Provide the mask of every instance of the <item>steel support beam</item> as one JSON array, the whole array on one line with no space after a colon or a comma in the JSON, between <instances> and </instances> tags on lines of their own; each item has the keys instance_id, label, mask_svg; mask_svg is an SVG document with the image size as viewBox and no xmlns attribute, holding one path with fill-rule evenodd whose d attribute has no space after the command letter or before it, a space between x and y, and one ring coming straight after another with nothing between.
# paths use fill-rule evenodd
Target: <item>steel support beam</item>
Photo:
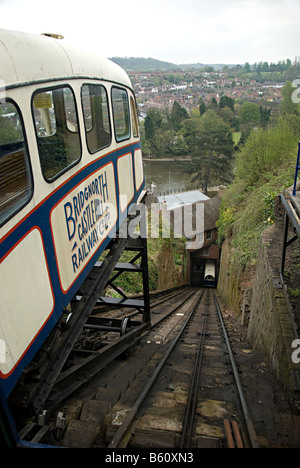
<instances>
[{"instance_id":1,"label":"steel support beam","mask_svg":"<svg viewBox=\"0 0 300 468\"><path fill-rule=\"evenodd\" d=\"M43 372L41 380L28 400L37 416L45 404L74 346L86 324L95 306L104 303L109 302L109 298L101 298L107 285L111 285L116 289L113 282L119 275L126 271L130 271L143 274L143 300L139 300L134 303L133 299L127 298L126 294L122 294L124 298L119 301L121 308L127 300L129 306L135 306L142 314L142 318L139 324L132 322L130 328L134 328L137 330L144 325L150 324L150 307L148 277L147 238L140 236L135 239L131 239L128 235L122 236L123 231L128 233L128 226L131 219L129 215L121 227L117 234L117 238L112 240L108 247L109 252L103 262L94 267L92 273L83 284L81 288L82 292L79 302L75 302L70 319L68 322L68 331L62 333L55 342L55 349L51 350L51 356ZM129 265L118 262L125 249L137 251ZM146 217L142 216L140 220L140 232L146 232ZM122 323L117 327L121 336L127 333L127 327ZM134 262L141 257L141 264L138 265ZM101 327L108 328L104 322ZM111 327L111 331L115 331L115 327ZM116 348L119 342L116 338ZM115 269L117 273L113 275Z\"/></svg>"}]
</instances>

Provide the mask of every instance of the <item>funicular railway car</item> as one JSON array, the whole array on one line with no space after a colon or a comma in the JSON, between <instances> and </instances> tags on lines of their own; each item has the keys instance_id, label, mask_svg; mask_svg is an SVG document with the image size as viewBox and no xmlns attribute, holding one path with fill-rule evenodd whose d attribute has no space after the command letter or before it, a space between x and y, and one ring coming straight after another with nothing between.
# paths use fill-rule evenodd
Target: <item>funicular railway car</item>
<instances>
[{"instance_id":1,"label":"funicular railway car","mask_svg":"<svg viewBox=\"0 0 300 468\"><path fill-rule=\"evenodd\" d=\"M61 316L63 311L127 215L127 208L138 199L144 187L144 178L135 99L131 83L126 73L111 61L102 59L87 51L81 52L61 40L50 37L0 30L0 286L0 389L4 399L8 397L25 368L31 361Z\"/></svg>"},{"instance_id":2,"label":"funicular railway car","mask_svg":"<svg viewBox=\"0 0 300 468\"><path fill-rule=\"evenodd\" d=\"M214 261L206 261L205 265L204 276L204 286L209 287L215 287L216 285L216 265Z\"/></svg>"}]
</instances>

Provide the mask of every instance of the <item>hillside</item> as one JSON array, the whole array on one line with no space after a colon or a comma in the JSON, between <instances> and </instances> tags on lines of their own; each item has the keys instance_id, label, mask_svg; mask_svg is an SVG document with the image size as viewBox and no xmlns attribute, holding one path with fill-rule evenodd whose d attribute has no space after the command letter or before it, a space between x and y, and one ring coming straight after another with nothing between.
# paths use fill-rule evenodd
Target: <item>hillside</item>
<instances>
[{"instance_id":1,"label":"hillside","mask_svg":"<svg viewBox=\"0 0 300 468\"><path fill-rule=\"evenodd\" d=\"M292 115L279 119L277 125L268 129L257 129L251 133L245 145L237 156L235 178L232 184L224 193L218 224L219 230L219 242L226 241L223 245L227 251L227 264L224 273L224 287L222 292L229 307L238 312L241 304L243 292L247 288L251 289L256 267L261 236L263 232L275 223L275 204L276 196L286 188L293 184L298 140L300 132L300 116Z\"/></svg>"},{"instance_id":2,"label":"hillside","mask_svg":"<svg viewBox=\"0 0 300 468\"><path fill-rule=\"evenodd\" d=\"M212 67L216 70L221 70L226 64L205 64L201 63L189 64L185 64L177 65L169 62L161 61L156 59L150 58L126 57L112 57L109 59L123 68L127 71L145 71L143 72L152 71L171 71L185 69L183 70L196 69L202 69L206 67ZM233 68L236 65L226 65Z\"/></svg>"},{"instance_id":3,"label":"hillside","mask_svg":"<svg viewBox=\"0 0 300 468\"><path fill-rule=\"evenodd\" d=\"M164 70L169 71L178 69L177 65L167 62L165 62L151 58L121 57L113 57L109 59L123 68L127 71L160 71Z\"/></svg>"}]
</instances>

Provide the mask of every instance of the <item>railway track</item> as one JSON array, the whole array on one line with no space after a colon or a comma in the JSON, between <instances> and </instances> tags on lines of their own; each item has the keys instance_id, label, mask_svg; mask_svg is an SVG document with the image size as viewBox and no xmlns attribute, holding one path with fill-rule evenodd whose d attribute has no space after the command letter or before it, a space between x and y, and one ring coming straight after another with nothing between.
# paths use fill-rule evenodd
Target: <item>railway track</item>
<instances>
[{"instance_id":1,"label":"railway track","mask_svg":"<svg viewBox=\"0 0 300 468\"><path fill-rule=\"evenodd\" d=\"M47 380L43 380L43 367L49 366L47 356L53 361L51 357L55 352L57 338L53 337L54 351L42 351L41 356L27 371L25 385L22 381L12 396L11 403L19 427L24 426L23 421L34 417L31 411L35 413L37 423L31 423L22 429L22 437L31 440L32 434L36 442L41 442L51 431L49 424L49 419L56 408L76 391L89 382L102 370L104 376L107 366L113 367L113 362L130 348L134 347L141 337L150 327L150 323L140 323L140 312L135 306L131 309L123 306L123 301L119 306L107 310L104 303L101 307L94 305L95 313L88 320L73 347L68 349L68 356L63 358L64 366L59 373L56 369L56 363L49 369L56 372L57 376L50 384ZM192 294L190 288L174 288L173 290L156 292L151 295L151 306L154 317L152 327L158 326L165 316L171 314L178 308L178 296L182 296L179 303L185 301L188 296ZM41 399L40 392L35 393L34 388L44 388ZM101 326L97 326L98 316L101 321ZM38 403L32 405L32 400ZM35 409L40 408L37 414ZM138 321L134 322L136 315ZM107 327L102 325L107 322ZM163 305L167 302L168 306Z\"/></svg>"},{"instance_id":2,"label":"railway track","mask_svg":"<svg viewBox=\"0 0 300 468\"><path fill-rule=\"evenodd\" d=\"M123 343L117 332L88 329L83 332L89 346L95 341L96 350L83 359L79 359L77 345L70 355L70 366L62 372L43 409L36 418L23 414L14 413L20 436L23 440L56 446L86 448L107 448L111 449L124 447L163 450L170 452L187 453L194 448L261 447L296 447L298 443L298 420L283 412L282 393L271 386L271 378L259 356L247 345L243 332L231 315L222 307L221 315L213 289L184 288L151 297L151 323L137 336L130 336L130 326L124 335L126 344L123 353L119 350L115 359L111 356L106 365L97 363L94 370L83 366L80 373L76 373L84 361L88 362L103 349L101 343L107 341L106 348L113 348L113 342ZM124 311L120 308L100 313L111 319L124 317ZM125 314L135 320L136 311L127 309ZM69 379L63 379L69 373ZM119 336L117 340L112 335Z\"/></svg>"},{"instance_id":3,"label":"railway track","mask_svg":"<svg viewBox=\"0 0 300 468\"><path fill-rule=\"evenodd\" d=\"M215 447L258 447L256 435L240 382L227 335L216 299L210 289L197 294L185 313L183 321L172 340L164 347L167 349L156 352L148 366L147 373L151 367L153 371L143 388L136 382L136 393L138 397L133 401L133 388L129 389L108 415L106 440L109 448L141 447L182 448Z\"/></svg>"},{"instance_id":4,"label":"railway track","mask_svg":"<svg viewBox=\"0 0 300 468\"><path fill-rule=\"evenodd\" d=\"M106 316L110 324L116 319L120 321L120 317L123 317L122 322L127 329L122 335L122 329L118 328L114 331L111 331L112 327L107 327L111 330L108 332L102 330L98 333L89 335L89 343L94 342L100 343L100 350L90 354L84 359L80 358L78 362L73 357L79 352L81 356L84 350L75 348L70 356L71 366L62 372L54 385L45 405L45 410L51 410L55 408L76 390L82 387L85 383L89 381L102 370L106 368L110 363L138 343L142 334L147 333L148 327L147 323L138 335L133 327L131 331L131 322L138 313L136 310L130 311L121 309L117 309L108 312ZM183 303L193 294L189 288L185 288L179 290L171 291L153 298L151 306L154 317L152 328L157 327L164 320L175 312L182 302ZM164 305L168 301L168 308ZM179 301L178 296L182 296Z\"/></svg>"},{"instance_id":5,"label":"railway track","mask_svg":"<svg viewBox=\"0 0 300 468\"><path fill-rule=\"evenodd\" d=\"M73 390L70 397L59 402L49 398L40 430L44 438L43 428L48 427L54 444L70 447L147 448L258 447L256 435L238 375L229 342L213 290L188 289L176 291L164 298L153 299L152 306L152 328L134 341L124 354L101 368L101 372L96 372L89 384L74 387L74 382L81 378L72 374ZM64 395L64 388L57 386L57 394ZM28 437L30 427L23 431L24 437ZM55 419L52 411L56 408ZM119 310L112 313L119 314Z\"/></svg>"}]
</instances>

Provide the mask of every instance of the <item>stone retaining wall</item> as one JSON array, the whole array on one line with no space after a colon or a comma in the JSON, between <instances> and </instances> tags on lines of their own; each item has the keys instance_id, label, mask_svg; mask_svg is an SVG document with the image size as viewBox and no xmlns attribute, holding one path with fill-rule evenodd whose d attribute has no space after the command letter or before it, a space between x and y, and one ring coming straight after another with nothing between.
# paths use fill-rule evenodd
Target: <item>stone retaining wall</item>
<instances>
[{"instance_id":1,"label":"stone retaining wall","mask_svg":"<svg viewBox=\"0 0 300 468\"><path fill-rule=\"evenodd\" d=\"M278 226L274 225L262 234L259 254L255 277L253 282L252 297L248 330L248 337L253 345L261 350L266 361L272 368L278 380L282 382L286 390L290 393L293 400L297 399L295 392L298 393L297 384L298 375L300 371L300 364L293 364L292 357L293 350L292 343L297 337L294 326L292 317L286 299L280 277L279 271L281 251L278 246L274 248L274 242L278 243L278 239L282 238L282 229Z\"/></svg>"}]
</instances>

